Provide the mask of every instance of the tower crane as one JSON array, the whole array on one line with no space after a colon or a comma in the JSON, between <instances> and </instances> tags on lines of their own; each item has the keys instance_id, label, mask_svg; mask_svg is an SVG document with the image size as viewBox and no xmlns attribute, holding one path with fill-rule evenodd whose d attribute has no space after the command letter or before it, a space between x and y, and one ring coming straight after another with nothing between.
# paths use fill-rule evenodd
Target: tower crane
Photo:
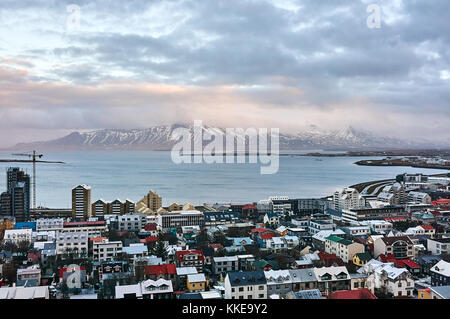
<instances>
[{"instance_id":1,"label":"tower crane","mask_svg":"<svg viewBox=\"0 0 450 319\"><path fill-rule=\"evenodd\" d=\"M34 216L37 216L36 207L36 162L45 155L41 154L37 154L35 150L25 153L12 154L12 155L17 156L25 156L30 158L32 163L33 163L33 174L32 178L33 196L33 212Z\"/></svg>"}]
</instances>

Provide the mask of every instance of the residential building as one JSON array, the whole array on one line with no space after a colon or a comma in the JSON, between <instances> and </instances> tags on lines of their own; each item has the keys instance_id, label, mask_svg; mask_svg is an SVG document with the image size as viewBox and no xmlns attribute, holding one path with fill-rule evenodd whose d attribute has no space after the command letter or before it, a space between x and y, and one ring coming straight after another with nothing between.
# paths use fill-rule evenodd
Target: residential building
<instances>
[{"instance_id":1,"label":"residential building","mask_svg":"<svg viewBox=\"0 0 450 319\"><path fill-rule=\"evenodd\" d=\"M439 239L436 238L432 239L427 239L427 250L431 252L434 255L439 255L450 254L450 238L441 238Z\"/></svg>"},{"instance_id":2,"label":"residential building","mask_svg":"<svg viewBox=\"0 0 450 319\"><path fill-rule=\"evenodd\" d=\"M63 230L64 220L63 218L40 218L36 220L36 230L39 231L55 231L57 232Z\"/></svg>"},{"instance_id":3,"label":"residential building","mask_svg":"<svg viewBox=\"0 0 450 319\"><path fill-rule=\"evenodd\" d=\"M191 274L187 275L187 287L188 291L192 292L196 292L205 291L207 286L208 286L208 282L205 276L202 272L202 274Z\"/></svg>"},{"instance_id":4,"label":"residential building","mask_svg":"<svg viewBox=\"0 0 450 319\"><path fill-rule=\"evenodd\" d=\"M30 217L30 176L23 171L16 167L10 167L7 171L7 190L6 194L2 196L2 208L4 204L5 205L2 209L2 216L10 216L14 217L18 221L27 221Z\"/></svg>"},{"instance_id":5,"label":"residential building","mask_svg":"<svg viewBox=\"0 0 450 319\"><path fill-rule=\"evenodd\" d=\"M450 263L443 260L441 260L435 265L430 269L431 277L431 285L434 286L449 286L450 284Z\"/></svg>"},{"instance_id":6,"label":"residential building","mask_svg":"<svg viewBox=\"0 0 450 319\"><path fill-rule=\"evenodd\" d=\"M77 232L75 233L59 233L56 240L56 254L59 255L72 254L75 256L87 256L88 250L88 232Z\"/></svg>"},{"instance_id":7,"label":"residential building","mask_svg":"<svg viewBox=\"0 0 450 319\"><path fill-rule=\"evenodd\" d=\"M374 257L376 258L382 254L386 255L390 254L394 255L396 259L406 259L414 257L414 249L413 244L409 237L405 236L395 236L393 237L383 237L375 240L374 245Z\"/></svg>"},{"instance_id":8,"label":"residential building","mask_svg":"<svg viewBox=\"0 0 450 319\"><path fill-rule=\"evenodd\" d=\"M196 267L197 271L199 272L203 272L203 268L205 263L205 258L202 250L183 250L181 251L177 251L176 253L177 263L177 267Z\"/></svg>"},{"instance_id":9,"label":"residential building","mask_svg":"<svg viewBox=\"0 0 450 319\"><path fill-rule=\"evenodd\" d=\"M18 245L21 243L26 242L31 243L32 241L32 229L7 229L9 230L5 230L3 240L6 242L10 242L15 244Z\"/></svg>"},{"instance_id":10,"label":"residential building","mask_svg":"<svg viewBox=\"0 0 450 319\"><path fill-rule=\"evenodd\" d=\"M429 194L420 192L415 192L413 191L408 193L407 200L408 204L431 204L432 200Z\"/></svg>"},{"instance_id":11,"label":"residential building","mask_svg":"<svg viewBox=\"0 0 450 319\"><path fill-rule=\"evenodd\" d=\"M101 237L108 232L108 227L105 221L88 221L84 222L64 222L63 227L62 233L82 233L86 232L90 238Z\"/></svg>"},{"instance_id":12,"label":"residential building","mask_svg":"<svg viewBox=\"0 0 450 319\"><path fill-rule=\"evenodd\" d=\"M295 292L305 290L316 289L318 286L318 281L315 275L314 270L313 268L303 268L305 269L301 269L289 270L290 275L292 282L292 290Z\"/></svg>"},{"instance_id":13,"label":"residential building","mask_svg":"<svg viewBox=\"0 0 450 319\"><path fill-rule=\"evenodd\" d=\"M318 281L318 288L321 292L327 296L331 293L336 291L347 290L351 289L351 278L349 272L345 266L332 266L330 267L314 268L314 272L316 277Z\"/></svg>"},{"instance_id":14,"label":"residential building","mask_svg":"<svg viewBox=\"0 0 450 319\"><path fill-rule=\"evenodd\" d=\"M342 211L347 210L353 208L359 208L365 206L365 200L356 189L352 188L346 188L340 191L336 191L333 196L333 209Z\"/></svg>"},{"instance_id":15,"label":"residential building","mask_svg":"<svg viewBox=\"0 0 450 319\"><path fill-rule=\"evenodd\" d=\"M246 272L236 272L228 273L225 279L225 299L267 299L267 283L265 275L263 271L248 271Z\"/></svg>"},{"instance_id":16,"label":"residential building","mask_svg":"<svg viewBox=\"0 0 450 319\"><path fill-rule=\"evenodd\" d=\"M108 204L105 200L101 199L98 200L92 204L92 208L91 209L93 217L101 218L108 214Z\"/></svg>"},{"instance_id":17,"label":"residential building","mask_svg":"<svg viewBox=\"0 0 450 319\"><path fill-rule=\"evenodd\" d=\"M392 263L384 263L373 259L358 270L358 273L367 274L367 288L381 291L386 293L390 293L395 297L413 297L414 285L414 281L406 268L397 268L392 265Z\"/></svg>"},{"instance_id":18,"label":"residential building","mask_svg":"<svg viewBox=\"0 0 450 319\"><path fill-rule=\"evenodd\" d=\"M226 273L236 271L240 270L239 269L239 263L238 256L230 256L226 257L214 257L212 263L212 267L214 275L215 274Z\"/></svg>"},{"instance_id":19,"label":"residential building","mask_svg":"<svg viewBox=\"0 0 450 319\"><path fill-rule=\"evenodd\" d=\"M111 261L115 260L118 256L118 255L122 253L122 247L123 245L121 241L109 241L108 239L98 242L93 242L93 259L96 261Z\"/></svg>"},{"instance_id":20,"label":"residential building","mask_svg":"<svg viewBox=\"0 0 450 319\"><path fill-rule=\"evenodd\" d=\"M146 214L125 214L127 215L118 216L118 230L121 231L130 231L137 232L141 230L146 224Z\"/></svg>"},{"instance_id":21,"label":"residential building","mask_svg":"<svg viewBox=\"0 0 450 319\"><path fill-rule=\"evenodd\" d=\"M86 185L79 185L72 189L72 218L79 220L86 220L92 216L91 195L91 187Z\"/></svg>"},{"instance_id":22,"label":"residential building","mask_svg":"<svg viewBox=\"0 0 450 319\"><path fill-rule=\"evenodd\" d=\"M263 271L266 278L267 284L267 293L268 297L275 294L276 295L286 296L287 292L292 291L292 280L291 275L289 270L271 270L267 271Z\"/></svg>"},{"instance_id":23,"label":"residential building","mask_svg":"<svg viewBox=\"0 0 450 319\"><path fill-rule=\"evenodd\" d=\"M270 212L264 215L263 221L266 225L270 225L272 227L276 227L279 223L280 220L279 217L278 213L272 212L274 213Z\"/></svg>"},{"instance_id":24,"label":"residential building","mask_svg":"<svg viewBox=\"0 0 450 319\"><path fill-rule=\"evenodd\" d=\"M364 253L365 249L364 245L345 239L335 236L331 236L326 239L325 246L325 252L329 254L333 254L340 258L345 262L352 262L354 255L360 253Z\"/></svg>"}]
</instances>

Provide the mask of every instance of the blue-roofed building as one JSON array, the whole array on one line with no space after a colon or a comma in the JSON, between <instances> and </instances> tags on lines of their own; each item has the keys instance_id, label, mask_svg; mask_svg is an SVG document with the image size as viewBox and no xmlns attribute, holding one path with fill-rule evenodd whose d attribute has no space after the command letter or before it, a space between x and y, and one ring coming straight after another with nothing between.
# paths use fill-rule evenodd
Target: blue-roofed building
<instances>
[{"instance_id":1,"label":"blue-roofed building","mask_svg":"<svg viewBox=\"0 0 450 319\"><path fill-rule=\"evenodd\" d=\"M14 226L14 229L18 230L19 229L33 229L31 230L36 231L36 222L16 222Z\"/></svg>"},{"instance_id":2,"label":"blue-roofed building","mask_svg":"<svg viewBox=\"0 0 450 319\"><path fill-rule=\"evenodd\" d=\"M225 299L267 299L267 282L266 277L263 271L248 271L246 272L232 272L228 273L225 279Z\"/></svg>"}]
</instances>

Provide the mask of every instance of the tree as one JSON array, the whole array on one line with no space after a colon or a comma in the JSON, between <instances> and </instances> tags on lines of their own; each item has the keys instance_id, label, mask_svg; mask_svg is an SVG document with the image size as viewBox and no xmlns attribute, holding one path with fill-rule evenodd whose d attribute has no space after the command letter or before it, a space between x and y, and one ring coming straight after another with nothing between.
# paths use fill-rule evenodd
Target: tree
<instances>
[{"instance_id":1,"label":"tree","mask_svg":"<svg viewBox=\"0 0 450 319\"><path fill-rule=\"evenodd\" d=\"M171 232L167 232L163 233L160 233L162 234L158 237L164 241L168 241L169 243L169 245L176 245L178 242L178 238Z\"/></svg>"},{"instance_id":2,"label":"tree","mask_svg":"<svg viewBox=\"0 0 450 319\"><path fill-rule=\"evenodd\" d=\"M160 238L157 243L154 251L155 255L160 258L164 261L167 259L168 255L167 249L166 249L164 241Z\"/></svg>"}]
</instances>

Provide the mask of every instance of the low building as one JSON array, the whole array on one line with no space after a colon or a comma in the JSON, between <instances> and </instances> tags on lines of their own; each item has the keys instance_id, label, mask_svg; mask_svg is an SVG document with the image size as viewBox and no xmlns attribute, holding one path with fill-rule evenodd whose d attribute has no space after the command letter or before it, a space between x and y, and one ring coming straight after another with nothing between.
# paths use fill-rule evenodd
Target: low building
<instances>
[{"instance_id":1,"label":"low building","mask_svg":"<svg viewBox=\"0 0 450 319\"><path fill-rule=\"evenodd\" d=\"M414 257L414 246L411 240L406 236L393 236L391 237L384 237L377 239L374 243L374 257L376 258L382 254L386 255L393 254L396 259L406 259Z\"/></svg>"},{"instance_id":2,"label":"low building","mask_svg":"<svg viewBox=\"0 0 450 319\"><path fill-rule=\"evenodd\" d=\"M353 261L354 254L364 253L365 249L364 245L345 239L335 236L331 236L326 239L325 246L325 252L329 254L333 254L340 258L345 262L349 262Z\"/></svg>"},{"instance_id":3,"label":"low building","mask_svg":"<svg viewBox=\"0 0 450 319\"><path fill-rule=\"evenodd\" d=\"M292 289L294 292L306 290L315 289L318 287L318 281L315 275L314 269L312 268L304 268L306 269L301 269L289 270L290 275L292 282Z\"/></svg>"},{"instance_id":4,"label":"low building","mask_svg":"<svg viewBox=\"0 0 450 319\"><path fill-rule=\"evenodd\" d=\"M77 232L75 233L59 233L56 240L56 255L62 255L62 258L65 258L65 255L70 254L76 256L87 256L88 252L88 232Z\"/></svg>"},{"instance_id":5,"label":"low building","mask_svg":"<svg viewBox=\"0 0 450 319\"><path fill-rule=\"evenodd\" d=\"M225 279L225 299L267 299L267 283L265 275L263 271L252 271L250 272L238 272L228 273Z\"/></svg>"},{"instance_id":6,"label":"low building","mask_svg":"<svg viewBox=\"0 0 450 319\"><path fill-rule=\"evenodd\" d=\"M93 257L94 261L111 261L117 258L120 253L121 255L122 251L122 247L123 245L121 241L114 241L104 240L100 242L94 242L93 245Z\"/></svg>"},{"instance_id":7,"label":"low building","mask_svg":"<svg viewBox=\"0 0 450 319\"><path fill-rule=\"evenodd\" d=\"M349 272L345 266L340 266L336 267L332 266L330 267L314 268L314 272L316 277L318 281L318 288L321 292L327 296L331 293L336 291L347 290L351 289L351 278Z\"/></svg>"},{"instance_id":8,"label":"low building","mask_svg":"<svg viewBox=\"0 0 450 319\"><path fill-rule=\"evenodd\" d=\"M267 284L267 293L269 296L274 294L284 296L290 291L292 291L292 279L289 270L270 270L263 272L266 278Z\"/></svg>"},{"instance_id":9,"label":"low building","mask_svg":"<svg viewBox=\"0 0 450 319\"><path fill-rule=\"evenodd\" d=\"M214 257L212 263L213 273L215 274L226 273L239 270L239 263L238 256L229 256L227 257Z\"/></svg>"},{"instance_id":10,"label":"low building","mask_svg":"<svg viewBox=\"0 0 450 319\"><path fill-rule=\"evenodd\" d=\"M450 254L450 238L442 238L438 239L434 238L436 239L427 239L427 250L431 252L434 255L439 255Z\"/></svg>"},{"instance_id":11,"label":"low building","mask_svg":"<svg viewBox=\"0 0 450 319\"><path fill-rule=\"evenodd\" d=\"M434 286L446 286L450 285L450 263L447 262L443 260L441 260L435 265L430 269L431 277L431 285Z\"/></svg>"},{"instance_id":12,"label":"low building","mask_svg":"<svg viewBox=\"0 0 450 319\"><path fill-rule=\"evenodd\" d=\"M205 291L207 286L208 286L208 282L204 274L189 274L191 275L187 275L187 289L191 292L196 292Z\"/></svg>"}]
</instances>

